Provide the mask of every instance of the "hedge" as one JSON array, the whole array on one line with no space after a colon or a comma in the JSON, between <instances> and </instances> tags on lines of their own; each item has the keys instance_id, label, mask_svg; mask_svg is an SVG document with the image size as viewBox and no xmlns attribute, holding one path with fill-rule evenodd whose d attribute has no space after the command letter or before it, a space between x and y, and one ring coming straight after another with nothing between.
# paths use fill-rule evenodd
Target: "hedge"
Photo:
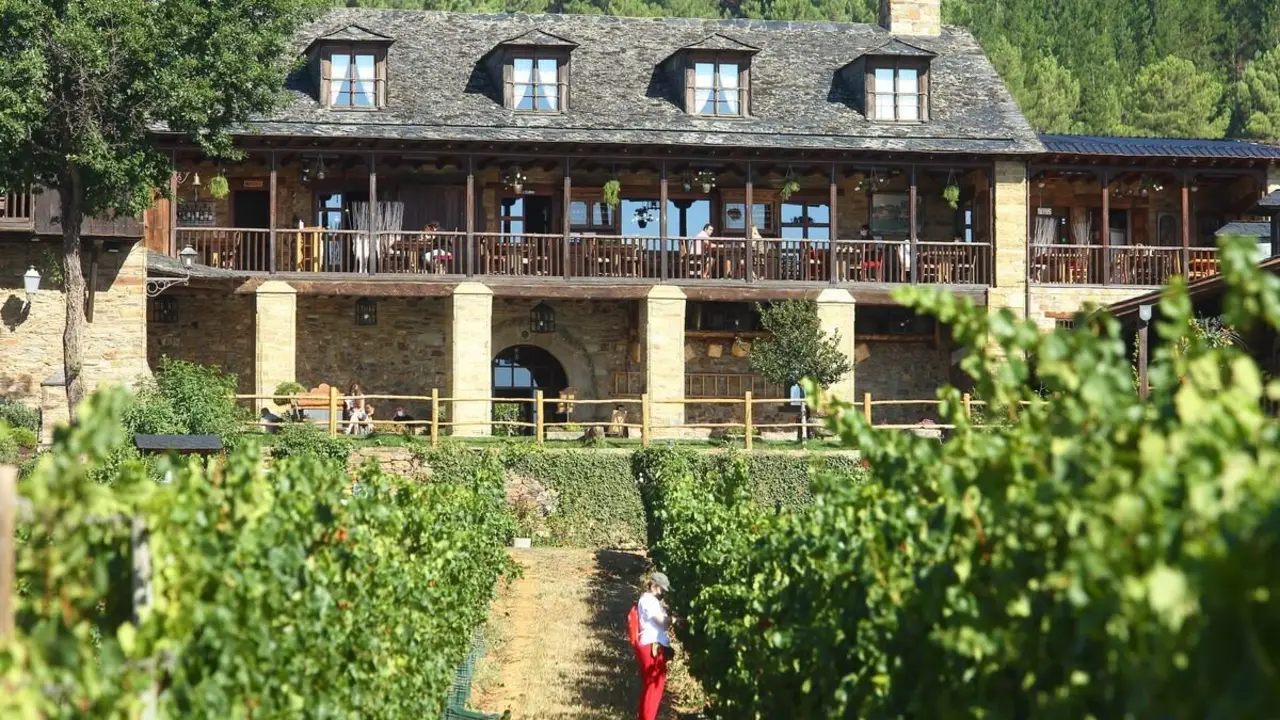
<instances>
[{"instance_id":1,"label":"hedge","mask_svg":"<svg viewBox=\"0 0 1280 720\"><path fill-rule=\"evenodd\" d=\"M411 446L416 457L435 477L452 478L465 477L482 457L496 454L507 475L508 484L522 477L555 495L555 510L546 520L546 542L557 545L584 547L642 547L646 542L644 509L633 471L632 451L603 449L549 449L515 441L490 449L448 442L436 449L423 445ZM743 461L751 495L763 508L791 507L808 504L814 468L856 482L863 476L856 454L834 453L699 451L688 451L697 473L705 474L725 467L739 457Z\"/></svg>"}]
</instances>

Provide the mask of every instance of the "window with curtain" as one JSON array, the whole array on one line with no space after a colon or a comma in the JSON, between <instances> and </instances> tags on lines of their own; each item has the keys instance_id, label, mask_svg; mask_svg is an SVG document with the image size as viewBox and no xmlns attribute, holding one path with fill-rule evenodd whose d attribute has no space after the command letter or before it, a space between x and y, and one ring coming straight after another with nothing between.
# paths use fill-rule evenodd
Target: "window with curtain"
<instances>
[{"instance_id":1,"label":"window with curtain","mask_svg":"<svg viewBox=\"0 0 1280 720\"><path fill-rule=\"evenodd\" d=\"M373 51L347 50L334 50L328 55L328 72L324 82L328 107L372 109L380 106L382 94L382 78L384 74L380 68L381 59L379 54Z\"/></svg>"},{"instance_id":2,"label":"window with curtain","mask_svg":"<svg viewBox=\"0 0 1280 720\"><path fill-rule=\"evenodd\" d=\"M927 112L926 73L923 66L917 63L893 63L873 67L869 76L868 113L872 119L903 122L919 122L925 120Z\"/></svg>"},{"instance_id":3,"label":"window with curtain","mask_svg":"<svg viewBox=\"0 0 1280 720\"><path fill-rule=\"evenodd\" d=\"M738 61L707 61L693 63L693 114L719 116L742 116L743 90L740 80L742 67Z\"/></svg>"},{"instance_id":4,"label":"window with curtain","mask_svg":"<svg viewBox=\"0 0 1280 720\"><path fill-rule=\"evenodd\" d=\"M614 208L600 200L594 199L575 199L570 204L570 223L572 230L578 232L609 233L615 231L615 217Z\"/></svg>"},{"instance_id":5,"label":"window with curtain","mask_svg":"<svg viewBox=\"0 0 1280 720\"><path fill-rule=\"evenodd\" d=\"M533 112L559 112L561 108L560 97L560 61L557 57L536 56L514 57L511 62L509 95L511 108L518 111Z\"/></svg>"}]
</instances>

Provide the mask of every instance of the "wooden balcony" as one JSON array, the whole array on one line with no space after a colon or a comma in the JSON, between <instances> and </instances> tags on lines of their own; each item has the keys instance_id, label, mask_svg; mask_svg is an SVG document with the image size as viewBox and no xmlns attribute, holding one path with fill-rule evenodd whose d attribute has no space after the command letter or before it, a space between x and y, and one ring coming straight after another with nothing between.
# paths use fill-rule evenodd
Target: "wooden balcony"
<instances>
[{"instance_id":1,"label":"wooden balcony","mask_svg":"<svg viewBox=\"0 0 1280 720\"><path fill-rule=\"evenodd\" d=\"M1193 280L1216 275L1219 271L1217 248L1195 247L1185 249L1178 247L1077 245L1044 245L1032 244L1031 249L1030 279L1034 284L1076 285L1161 286L1178 274Z\"/></svg>"},{"instance_id":2,"label":"wooden balcony","mask_svg":"<svg viewBox=\"0 0 1280 720\"><path fill-rule=\"evenodd\" d=\"M13 230L34 230L33 195L29 192L16 192L0 193L0 231Z\"/></svg>"},{"instance_id":3,"label":"wooden balcony","mask_svg":"<svg viewBox=\"0 0 1280 720\"><path fill-rule=\"evenodd\" d=\"M315 228L276 230L274 244L270 230L249 228L185 228L175 230L175 251L192 246L200 264L250 273L281 273L413 276L431 275L695 282L770 282L794 284L911 283L989 285L992 274L992 255L989 243L917 242L914 247L918 262L912 267L912 244L905 241L790 240L772 238L749 240L740 237L672 238L589 235L437 232L369 232Z\"/></svg>"}]
</instances>

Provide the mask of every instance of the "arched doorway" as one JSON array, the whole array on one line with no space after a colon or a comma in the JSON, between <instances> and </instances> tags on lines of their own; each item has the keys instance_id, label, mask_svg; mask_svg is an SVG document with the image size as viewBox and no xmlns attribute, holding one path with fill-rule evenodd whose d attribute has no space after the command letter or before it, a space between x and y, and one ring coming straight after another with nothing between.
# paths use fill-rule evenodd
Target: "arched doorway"
<instances>
[{"instance_id":1,"label":"arched doorway","mask_svg":"<svg viewBox=\"0 0 1280 720\"><path fill-rule=\"evenodd\" d=\"M542 390L544 396L543 417L545 423L562 423L567 421L567 416L557 412L558 396L568 385L566 373L559 361L545 349L532 345L515 345L500 352L492 362L494 398L529 399L535 398L535 391ZM535 423L533 403L519 403L521 422ZM521 434L532 434L532 428L518 428Z\"/></svg>"}]
</instances>

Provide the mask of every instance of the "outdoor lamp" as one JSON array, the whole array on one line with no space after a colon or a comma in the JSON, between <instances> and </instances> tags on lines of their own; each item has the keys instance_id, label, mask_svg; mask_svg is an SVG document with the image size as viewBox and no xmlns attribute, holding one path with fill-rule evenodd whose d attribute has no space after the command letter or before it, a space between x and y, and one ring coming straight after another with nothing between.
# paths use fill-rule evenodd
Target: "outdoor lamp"
<instances>
[{"instance_id":1,"label":"outdoor lamp","mask_svg":"<svg viewBox=\"0 0 1280 720\"><path fill-rule=\"evenodd\" d=\"M1149 323L1152 317L1153 306L1150 304L1144 304L1139 306L1138 311L1138 318L1144 323Z\"/></svg>"},{"instance_id":2,"label":"outdoor lamp","mask_svg":"<svg viewBox=\"0 0 1280 720\"><path fill-rule=\"evenodd\" d=\"M27 299L27 305L30 305L33 297L38 293L41 279L41 276L32 265L27 272L23 275L24 287Z\"/></svg>"},{"instance_id":3,"label":"outdoor lamp","mask_svg":"<svg viewBox=\"0 0 1280 720\"><path fill-rule=\"evenodd\" d=\"M180 260L184 268L189 269L193 266L197 253L189 243L179 254Z\"/></svg>"},{"instance_id":4,"label":"outdoor lamp","mask_svg":"<svg viewBox=\"0 0 1280 720\"><path fill-rule=\"evenodd\" d=\"M555 329L555 314L553 309L544 302L540 302L531 310L530 321L530 328L532 333L554 333Z\"/></svg>"}]
</instances>

